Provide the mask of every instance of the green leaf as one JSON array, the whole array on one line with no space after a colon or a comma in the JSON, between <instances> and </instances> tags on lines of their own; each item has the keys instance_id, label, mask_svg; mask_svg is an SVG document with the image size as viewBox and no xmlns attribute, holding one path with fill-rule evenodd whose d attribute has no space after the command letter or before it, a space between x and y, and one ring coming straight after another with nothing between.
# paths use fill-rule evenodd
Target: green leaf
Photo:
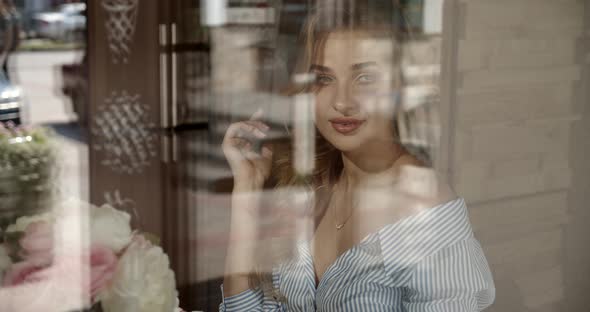
<instances>
[{"instance_id":1,"label":"green leaf","mask_svg":"<svg viewBox=\"0 0 590 312\"><path fill-rule=\"evenodd\" d=\"M161 242L161 239L157 236L151 233L145 232L141 232L140 235L141 235L147 240L154 245L159 246L160 246Z\"/></svg>"}]
</instances>

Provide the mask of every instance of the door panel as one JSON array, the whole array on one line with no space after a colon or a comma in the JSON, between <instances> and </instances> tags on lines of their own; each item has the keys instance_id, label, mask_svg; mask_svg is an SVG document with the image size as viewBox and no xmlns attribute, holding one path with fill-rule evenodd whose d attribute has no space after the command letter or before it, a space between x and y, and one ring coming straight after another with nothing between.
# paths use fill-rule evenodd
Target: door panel
<instances>
[{"instance_id":1,"label":"door panel","mask_svg":"<svg viewBox=\"0 0 590 312\"><path fill-rule=\"evenodd\" d=\"M123 197L134 201L142 230L162 235L162 166L161 134L159 130L160 120L158 50L158 39L152 35L157 32L158 3L151 1L130 1L123 11L106 1L88 1L89 22L88 27L89 35L88 50L89 56L90 114L89 127L90 139L90 177L91 201L96 204L104 203L106 194L118 193Z\"/></svg>"}]
</instances>

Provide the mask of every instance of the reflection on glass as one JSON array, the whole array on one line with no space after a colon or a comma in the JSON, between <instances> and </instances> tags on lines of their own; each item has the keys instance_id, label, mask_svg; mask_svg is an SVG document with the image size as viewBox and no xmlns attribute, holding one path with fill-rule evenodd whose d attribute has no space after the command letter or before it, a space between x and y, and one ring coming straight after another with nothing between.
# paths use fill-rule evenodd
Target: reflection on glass
<instances>
[{"instance_id":1,"label":"reflection on glass","mask_svg":"<svg viewBox=\"0 0 590 312\"><path fill-rule=\"evenodd\" d=\"M436 59L419 59L425 53L418 50L430 39L419 34L415 4L394 5L390 2L329 1L310 10L301 31L290 83L279 93L293 98L287 111L293 111L292 142L265 141L270 127L259 110L248 119L231 123L221 146L233 173L230 232L220 310L234 311L251 309L353 311L379 308L423 311L427 309L480 311L492 304L495 296L494 281L480 245L473 235L464 200L453 193L445 181L438 176L432 166L440 135L437 116ZM412 20L404 19L404 13L412 13Z\"/></svg>"},{"instance_id":2,"label":"reflection on glass","mask_svg":"<svg viewBox=\"0 0 590 312\"><path fill-rule=\"evenodd\" d=\"M188 311L325 311L586 311L589 267L587 191L590 187L588 155L588 50L587 41L590 7L586 1L332 0L170 0L24 1L0 0L0 182L0 311L179 311L179 305Z\"/></svg>"}]
</instances>

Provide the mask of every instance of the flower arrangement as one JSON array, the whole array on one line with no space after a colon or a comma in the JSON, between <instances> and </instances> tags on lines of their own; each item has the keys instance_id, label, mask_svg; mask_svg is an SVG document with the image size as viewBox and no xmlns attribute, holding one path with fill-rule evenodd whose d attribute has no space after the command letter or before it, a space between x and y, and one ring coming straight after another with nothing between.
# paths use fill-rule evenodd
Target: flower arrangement
<instances>
[{"instance_id":1,"label":"flower arrangement","mask_svg":"<svg viewBox=\"0 0 590 312\"><path fill-rule=\"evenodd\" d=\"M52 182L56 172L56 154L52 138L53 134L49 129L41 127L29 127L21 126L17 127L10 122L5 124L0 122L0 228L6 227L6 225L13 222L19 216L39 212L39 208L48 207L46 203L50 201L53 189Z\"/></svg>"},{"instance_id":2,"label":"flower arrangement","mask_svg":"<svg viewBox=\"0 0 590 312\"><path fill-rule=\"evenodd\" d=\"M129 214L107 205L98 207L70 198L51 211L30 216L22 216L4 230L4 243L0 245L0 287L0 291L23 288L21 295L12 295L8 301L18 306L19 311L27 310L22 305L31 305L30 311L49 310L59 311L80 309L80 303L67 305L67 300L56 300L56 298L80 297L84 311L95 311L112 312L116 311L159 312L179 311L174 274L169 265L168 257L157 244L150 240L151 236L131 229ZM25 286L43 284L39 291L32 293Z\"/></svg>"}]
</instances>

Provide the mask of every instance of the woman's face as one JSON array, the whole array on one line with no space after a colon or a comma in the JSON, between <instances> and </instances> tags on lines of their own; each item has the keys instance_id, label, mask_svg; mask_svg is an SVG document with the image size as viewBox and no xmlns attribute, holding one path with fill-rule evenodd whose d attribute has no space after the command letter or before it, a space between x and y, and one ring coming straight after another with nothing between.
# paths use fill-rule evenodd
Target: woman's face
<instances>
[{"instance_id":1,"label":"woman's face","mask_svg":"<svg viewBox=\"0 0 590 312\"><path fill-rule=\"evenodd\" d=\"M392 121L395 99L395 91L393 59L393 43L391 39L384 39L372 38L364 33L348 32L336 32L329 34L323 45L321 56L317 57L312 61L310 70L316 76L314 91L316 97L315 116L316 127L323 137L342 152L354 151L360 149L369 148L374 144L392 143L394 134Z\"/></svg>"}]
</instances>

